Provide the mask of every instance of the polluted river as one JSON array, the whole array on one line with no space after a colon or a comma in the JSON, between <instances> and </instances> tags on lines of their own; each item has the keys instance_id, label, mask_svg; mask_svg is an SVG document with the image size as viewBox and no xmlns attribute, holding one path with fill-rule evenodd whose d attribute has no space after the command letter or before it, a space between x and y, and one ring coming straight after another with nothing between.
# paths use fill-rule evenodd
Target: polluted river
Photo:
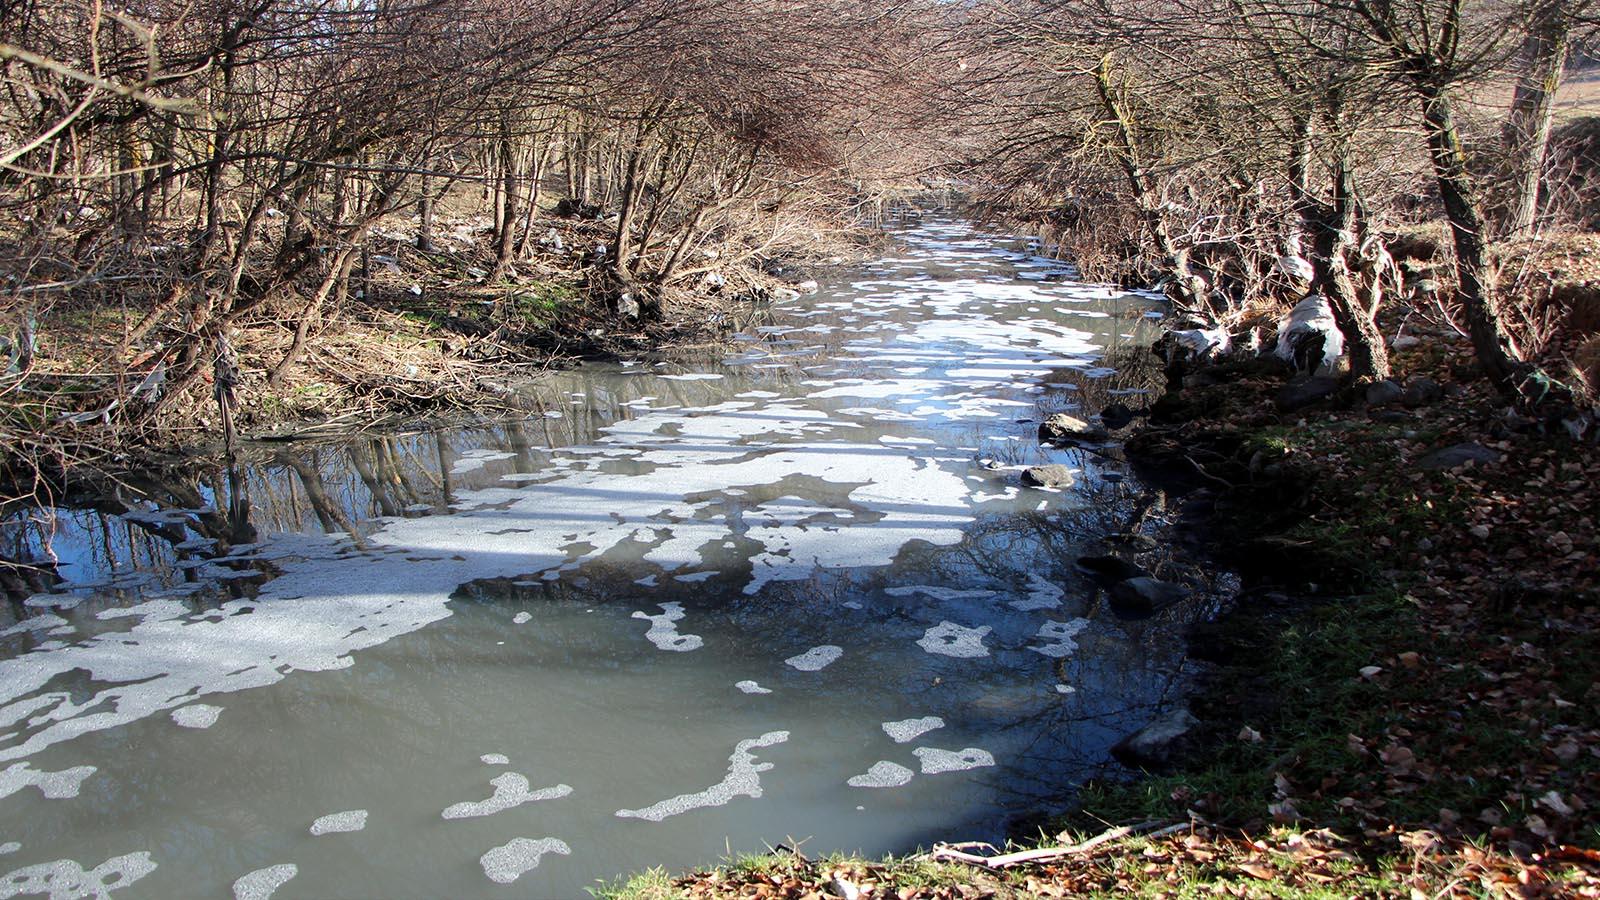
<instances>
[{"instance_id":1,"label":"polluted river","mask_svg":"<svg viewBox=\"0 0 1600 900\"><path fill-rule=\"evenodd\" d=\"M1137 408L1146 381L1134 371L1162 316L1157 299L1075 281L1069 266L1033 253L1032 244L949 219L900 226L889 256L836 277L817 294L785 302L714 358L590 363L525 386L543 413L497 424L249 447L236 471L127 486L78 508L13 510L0 531L5 556L55 560L63 582L0 611L0 873L0 895L197 897L580 897L599 882L655 865L678 871L781 845L882 855L946 840L1002 840L1017 818L1058 808L1084 779L1111 769L1108 748L1167 707L1186 677L1181 616L1119 617L1076 559L1161 518L1114 448L1041 448L1037 423L1058 410L1089 416L1118 398ZM1066 488L1025 487L1020 469L1047 462L1078 470Z\"/></svg>"}]
</instances>

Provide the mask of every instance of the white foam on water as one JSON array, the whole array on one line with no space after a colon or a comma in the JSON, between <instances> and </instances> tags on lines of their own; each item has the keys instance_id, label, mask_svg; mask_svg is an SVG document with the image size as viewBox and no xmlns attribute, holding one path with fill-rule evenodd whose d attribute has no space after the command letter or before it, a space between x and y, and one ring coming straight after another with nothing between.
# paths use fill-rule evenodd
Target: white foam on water
<instances>
[{"instance_id":1,"label":"white foam on water","mask_svg":"<svg viewBox=\"0 0 1600 900\"><path fill-rule=\"evenodd\" d=\"M68 799L79 795L83 781L97 770L95 766L79 766L56 772L32 770L28 761L12 764L0 773L0 800L30 786L37 787L44 797L51 799Z\"/></svg>"},{"instance_id":2,"label":"white foam on water","mask_svg":"<svg viewBox=\"0 0 1600 900\"><path fill-rule=\"evenodd\" d=\"M846 781L850 787L872 788L888 788L901 786L909 782L914 776L914 771L891 761L877 761L865 774L851 777Z\"/></svg>"},{"instance_id":3,"label":"white foam on water","mask_svg":"<svg viewBox=\"0 0 1600 900\"><path fill-rule=\"evenodd\" d=\"M642 611L634 611L632 618L649 620L651 625L645 637L659 649L667 651L686 652L701 648L703 640L699 635L678 633L676 623L687 616L679 602L666 602L658 605L664 612L657 615L649 615Z\"/></svg>"},{"instance_id":4,"label":"white foam on water","mask_svg":"<svg viewBox=\"0 0 1600 900\"><path fill-rule=\"evenodd\" d=\"M450 471L451 475L463 475L482 469L490 462L506 459L513 458L515 454L510 452L481 449L471 449L462 452L452 465Z\"/></svg>"},{"instance_id":5,"label":"white foam on water","mask_svg":"<svg viewBox=\"0 0 1600 900\"><path fill-rule=\"evenodd\" d=\"M975 658L989 656L989 652L982 639L992 630L990 626L980 626L976 628L969 628L945 619L936 626L928 628L923 637L916 642L928 653L960 658Z\"/></svg>"},{"instance_id":6,"label":"white foam on water","mask_svg":"<svg viewBox=\"0 0 1600 900\"><path fill-rule=\"evenodd\" d=\"M516 613L512 620L514 624L525 624L532 619L531 613L525 611Z\"/></svg>"},{"instance_id":7,"label":"white foam on water","mask_svg":"<svg viewBox=\"0 0 1600 900\"><path fill-rule=\"evenodd\" d=\"M922 774L936 774L995 766L995 759L989 752L979 748L966 748L956 751L925 747L918 747L913 752L920 760Z\"/></svg>"},{"instance_id":8,"label":"white foam on water","mask_svg":"<svg viewBox=\"0 0 1600 900\"><path fill-rule=\"evenodd\" d=\"M191 704L172 711L171 716L172 720L180 726L195 729L205 729L214 725L224 708L207 704Z\"/></svg>"},{"instance_id":9,"label":"white foam on water","mask_svg":"<svg viewBox=\"0 0 1600 900\"><path fill-rule=\"evenodd\" d=\"M531 839L518 837L506 844L490 849L480 859L480 864L487 878L499 884L510 884L539 865L544 856L552 853L563 856L570 855L571 849L563 840L552 838Z\"/></svg>"},{"instance_id":10,"label":"white foam on water","mask_svg":"<svg viewBox=\"0 0 1600 900\"><path fill-rule=\"evenodd\" d=\"M530 781L526 776L513 772L506 772L491 780L494 791L488 799L481 801L466 801L453 804L442 812L443 819L457 819L487 816L529 803L564 797L572 793L571 786L560 784L530 792Z\"/></svg>"},{"instance_id":11,"label":"white foam on water","mask_svg":"<svg viewBox=\"0 0 1600 900\"><path fill-rule=\"evenodd\" d=\"M298 867L294 864L279 864L255 870L242 876L233 883L232 888L235 900L269 900L273 893L298 874Z\"/></svg>"},{"instance_id":12,"label":"white foam on water","mask_svg":"<svg viewBox=\"0 0 1600 900\"><path fill-rule=\"evenodd\" d=\"M921 594L936 600L946 602L973 599L982 599L995 596L996 592L992 590L974 589L956 589L927 585L912 585L884 589L886 595L900 597L905 597Z\"/></svg>"},{"instance_id":13,"label":"white foam on water","mask_svg":"<svg viewBox=\"0 0 1600 900\"><path fill-rule=\"evenodd\" d=\"M784 660L785 664L800 671L809 672L821 670L839 659L843 654L843 649L835 645L822 645L810 649L803 653Z\"/></svg>"},{"instance_id":14,"label":"white foam on water","mask_svg":"<svg viewBox=\"0 0 1600 900\"><path fill-rule=\"evenodd\" d=\"M937 716L928 716L919 718L912 718L882 723L882 728L889 737L897 743L907 743L931 731L944 727L945 723L943 719Z\"/></svg>"},{"instance_id":15,"label":"white foam on water","mask_svg":"<svg viewBox=\"0 0 1600 900\"><path fill-rule=\"evenodd\" d=\"M506 755L495 753L480 755L480 761L486 765L507 765L510 761Z\"/></svg>"},{"instance_id":16,"label":"white foam on water","mask_svg":"<svg viewBox=\"0 0 1600 900\"><path fill-rule=\"evenodd\" d=\"M6 855L14 853L21 849L21 845L19 842L11 841L0 844L0 855Z\"/></svg>"},{"instance_id":17,"label":"white foam on water","mask_svg":"<svg viewBox=\"0 0 1600 900\"><path fill-rule=\"evenodd\" d=\"M1082 617L1066 622L1048 621L1038 630L1038 637L1046 643L1030 646L1028 649L1052 658L1065 658L1071 656L1078 649L1078 645L1074 639L1090 626L1090 620Z\"/></svg>"},{"instance_id":18,"label":"white foam on water","mask_svg":"<svg viewBox=\"0 0 1600 900\"><path fill-rule=\"evenodd\" d=\"M1032 611L1060 606L1065 596L1065 589L1048 581L1036 573L1029 573L1029 591L1027 599L1012 601L1008 604L1019 611Z\"/></svg>"},{"instance_id":19,"label":"white foam on water","mask_svg":"<svg viewBox=\"0 0 1600 900\"><path fill-rule=\"evenodd\" d=\"M789 731L773 731L756 738L739 742L729 760L727 774L722 781L703 791L679 795L642 809L625 809L616 811L616 816L626 818L639 818L655 822L696 809L724 805L735 797L742 796L754 799L762 796L759 773L773 769L773 763L756 763L753 750L771 746L788 741Z\"/></svg>"},{"instance_id":20,"label":"white foam on water","mask_svg":"<svg viewBox=\"0 0 1600 900\"><path fill-rule=\"evenodd\" d=\"M56 615L47 613L30 617L0 632L0 637L6 637L33 631L46 631L65 626L70 627L68 620Z\"/></svg>"},{"instance_id":21,"label":"white foam on water","mask_svg":"<svg viewBox=\"0 0 1600 900\"><path fill-rule=\"evenodd\" d=\"M753 680L744 680L736 683L735 687L745 694L770 694L772 691L759 685L759 683Z\"/></svg>"},{"instance_id":22,"label":"white foam on water","mask_svg":"<svg viewBox=\"0 0 1600 900\"><path fill-rule=\"evenodd\" d=\"M87 871L76 861L65 859L20 868L0 877L0 898L35 895L47 895L53 900L69 900L86 897L103 898L142 879L158 868L147 850L111 858Z\"/></svg>"},{"instance_id":23,"label":"white foam on water","mask_svg":"<svg viewBox=\"0 0 1600 900\"><path fill-rule=\"evenodd\" d=\"M310 832L314 837L328 834L358 832L365 828L369 812L363 808L330 814L317 818L310 827Z\"/></svg>"}]
</instances>

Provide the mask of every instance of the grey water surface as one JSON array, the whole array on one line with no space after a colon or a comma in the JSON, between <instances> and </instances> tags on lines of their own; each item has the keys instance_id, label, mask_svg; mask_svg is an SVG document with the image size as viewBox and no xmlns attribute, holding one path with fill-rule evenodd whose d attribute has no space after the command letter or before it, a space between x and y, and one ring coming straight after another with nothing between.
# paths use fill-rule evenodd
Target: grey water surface
<instances>
[{"instance_id":1,"label":"grey water surface","mask_svg":"<svg viewBox=\"0 0 1600 900\"><path fill-rule=\"evenodd\" d=\"M1161 314L1155 299L1077 282L1064 264L1033 255L1028 244L947 219L900 229L894 253L775 310L770 323L740 336L729 358L588 364L526 387L545 413L495 425L252 449L241 471L131 485L86 507L14 511L0 527L0 554L56 560L65 583L0 611L0 873L0 897L58 894L158 897L577 897L598 881L654 865L681 870L782 843L881 855L941 839L1000 839L1013 817L1057 806L1180 682L1185 664L1174 621L1118 619L1073 561L1094 542L1147 510L1116 452L1039 448L1036 422L1054 410L1093 411L1118 396L1138 407L1143 375L1130 370ZM1022 487L1021 466L1060 461L1083 471L1066 491Z\"/></svg>"}]
</instances>

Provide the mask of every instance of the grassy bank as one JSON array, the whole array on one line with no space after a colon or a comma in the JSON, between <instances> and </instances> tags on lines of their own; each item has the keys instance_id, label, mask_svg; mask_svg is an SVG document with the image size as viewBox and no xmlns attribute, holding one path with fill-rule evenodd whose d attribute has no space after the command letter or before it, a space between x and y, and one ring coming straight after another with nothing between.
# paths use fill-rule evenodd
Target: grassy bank
<instances>
[{"instance_id":1,"label":"grassy bank","mask_svg":"<svg viewBox=\"0 0 1600 900\"><path fill-rule=\"evenodd\" d=\"M782 852L676 878L653 872L601 891L607 897L1009 897L1103 895L1374 896L1596 896L1600 890L1600 650L1600 548L1593 519L1600 513L1600 451L1560 427L1508 414L1472 368L1465 342L1436 331L1396 356L1397 381L1427 386L1410 403L1370 406L1359 391L1286 415L1272 403L1283 375L1255 364L1218 367L1163 404L1128 449L1146 468L1202 509L1212 552L1241 572L1247 585L1237 608L1222 621L1196 628L1191 653L1213 664L1190 706L1204 723L1171 769L1083 787L1078 811L1018 846L1074 848L1054 859L998 869L912 857L877 861ZM1111 825L1177 828L1159 836L1132 834L1082 848L1081 843ZM1494 461L1440 466L1437 450L1471 443Z\"/></svg>"}]
</instances>

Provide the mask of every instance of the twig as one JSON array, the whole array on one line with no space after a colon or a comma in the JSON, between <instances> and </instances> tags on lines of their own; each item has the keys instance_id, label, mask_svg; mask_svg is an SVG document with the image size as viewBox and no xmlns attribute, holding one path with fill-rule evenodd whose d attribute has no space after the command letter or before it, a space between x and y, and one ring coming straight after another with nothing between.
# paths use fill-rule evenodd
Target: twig
<instances>
[{"instance_id":1,"label":"twig","mask_svg":"<svg viewBox=\"0 0 1600 900\"><path fill-rule=\"evenodd\" d=\"M936 861L955 861L997 869L1030 863L1051 861L1085 852L1106 843L1137 834L1147 834L1152 838L1166 836L1192 827L1191 823L1180 823L1164 826L1157 822L1147 822L1136 825L1116 827L1076 845L1022 851L986 857L964 852L949 845L938 845L924 858Z\"/></svg>"}]
</instances>

